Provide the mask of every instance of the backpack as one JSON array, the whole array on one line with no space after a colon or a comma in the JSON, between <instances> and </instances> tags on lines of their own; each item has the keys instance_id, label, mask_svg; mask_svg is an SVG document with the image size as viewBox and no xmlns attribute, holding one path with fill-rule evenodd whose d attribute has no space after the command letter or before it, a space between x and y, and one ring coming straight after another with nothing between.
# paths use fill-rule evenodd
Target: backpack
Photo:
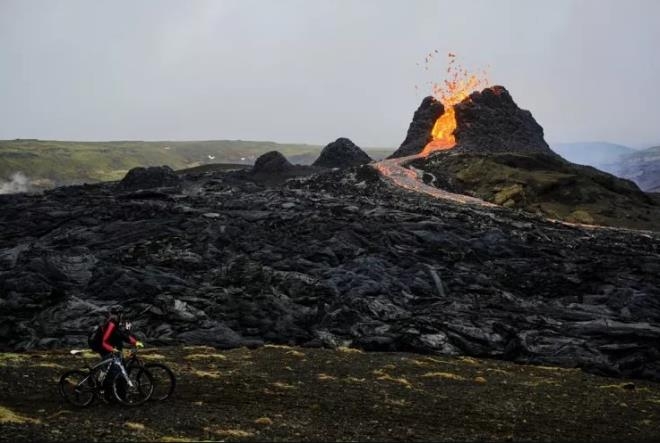
<instances>
[{"instance_id":1,"label":"backpack","mask_svg":"<svg viewBox=\"0 0 660 443\"><path fill-rule=\"evenodd\" d=\"M88 336L88 344L91 350L95 352L102 352L103 330L103 325L99 324L93 328L90 332Z\"/></svg>"}]
</instances>

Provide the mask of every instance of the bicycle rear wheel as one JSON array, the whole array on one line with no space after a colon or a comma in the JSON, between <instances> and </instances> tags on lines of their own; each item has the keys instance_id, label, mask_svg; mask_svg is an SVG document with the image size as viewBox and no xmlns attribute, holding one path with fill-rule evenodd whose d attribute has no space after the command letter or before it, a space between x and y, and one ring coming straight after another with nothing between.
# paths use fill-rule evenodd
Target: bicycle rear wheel
<instances>
[{"instance_id":1,"label":"bicycle rear wheel","mask_svg":"<svg viewBox=\"0 0 660 443\"><path fill-rule=\"evenodd\" d=\"M61 396L68 402L77 407L84 407L88 406L93 402L95 395L96 385L89 372L78 370L72 370L64 373L60 378L58 385L58 389Z\"/></svg>"},{"instance_id":2,"label":"bicycle rear wheel","mask_svg":"<svg viewBox=\"0 0 660 443\"><path fill-rule=\"evenodd\" d=\"M143 368L149 372L152 377L154 386L154 390L151 396L151 400L162 401L166 400L173 394L176 384L176 378L172 370L164 364L158 363L146 363Z\"/></svg>"},{"instance_id":3,"label":"bicycle rear wheel","mask_svg":"<svg viewBox=\"0 0 660 443\"><path fill-rule=\"evenodd\" d=\"M147 371L141 368L137 371L126 372L133 386L129 385L121 372L117 373L112 382L112 387L115 398L122 404L128 406L137 406L143 404L149 399L153 392L154 388L153 380L151 374Z\"/></svg>"}]
</instances>

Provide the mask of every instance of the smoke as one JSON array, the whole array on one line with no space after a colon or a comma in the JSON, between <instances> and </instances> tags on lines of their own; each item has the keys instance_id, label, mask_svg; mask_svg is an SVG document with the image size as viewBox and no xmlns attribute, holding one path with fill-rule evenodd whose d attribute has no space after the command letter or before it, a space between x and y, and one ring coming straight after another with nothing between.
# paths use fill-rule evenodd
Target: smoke
<instances>
[{"instance_id":1,"label":"smoke","mask_svg":"<svg viewBox=\"0 0 660 443\"><path fill-rule=\"evenodd\" d=\"M8 194L19 193L28 191L28 177L21 172L15 172L11 177L9 181L0 181L0 194Z\"/></svg>"}]
</instances>

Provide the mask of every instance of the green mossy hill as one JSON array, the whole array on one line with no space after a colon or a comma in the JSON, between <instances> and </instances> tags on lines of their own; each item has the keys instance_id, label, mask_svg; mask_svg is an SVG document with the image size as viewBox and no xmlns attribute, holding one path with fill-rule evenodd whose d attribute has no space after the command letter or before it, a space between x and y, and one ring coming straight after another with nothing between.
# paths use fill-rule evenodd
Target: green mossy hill
<instances>
[{"instance_id":1,"label":"green mossy hill","mask_svg":"<svg viewBox=\"0 0 660 443\"><path fill-rule=\"evenodd\" d=\"M295 155L306 154L318 156L321 146L233 140L203 141L149 141L80 142L31 140L10 140L0 141L0 180L9 180L12 174L20 171L30 179L32 188L47 188L63 184L119 180L132 168L140 166L154 166L167 165L174 169L190 168L211 163L238 163L251 164L259 155L276 149L286 155Z\"/></svg>"},{"instance_id":2,"label":"green mossy hill","mask_svg":"<svg viewBox=\"0 0 660 443\"><path fill-rule=\"evenodd\" d=\"M519 154L515 153L485 154L440 152L429 158L415 161L412 165L434 175L425 177L426 182L457 192L469 194L506 207L515 208L553 218L575 223L604 225L637 229L660 230L660 204L654 196L644 193L631 181L619 178L589 166L576 165L562 159L540 154Z\"/></svg>"}]
</instances>

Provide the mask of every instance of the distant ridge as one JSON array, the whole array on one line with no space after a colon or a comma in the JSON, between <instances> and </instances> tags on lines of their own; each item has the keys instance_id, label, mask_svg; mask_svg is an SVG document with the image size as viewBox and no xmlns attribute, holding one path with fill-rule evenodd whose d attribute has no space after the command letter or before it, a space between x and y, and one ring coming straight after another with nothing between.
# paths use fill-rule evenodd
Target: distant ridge
<instances>
[{"instance_id":1,"label":"distant ridge","mask_svg":"<svg viewBox=\"0 0 660 443\"><path fill-rule=\"evenodd\" d=\"M615 173L616 165L624 156L638 152L630 147L614 143L599 141L590 141L587 142L555 143L551 145L551 149L566 159L574 163L595 167L606 171L607 172Z\"/></svg>"},{"instance_id":2,"label":"distant ridge","mask_svg":"<svg viewBox=\"0 0 660 443\"><path fill-rule=\"evenodd\" d=\"M660 146L657 146L638 151L623 157L617 169L617 173L622 177L632 180L644 191L660 193Z\"/></svg>"}]
</instances>

